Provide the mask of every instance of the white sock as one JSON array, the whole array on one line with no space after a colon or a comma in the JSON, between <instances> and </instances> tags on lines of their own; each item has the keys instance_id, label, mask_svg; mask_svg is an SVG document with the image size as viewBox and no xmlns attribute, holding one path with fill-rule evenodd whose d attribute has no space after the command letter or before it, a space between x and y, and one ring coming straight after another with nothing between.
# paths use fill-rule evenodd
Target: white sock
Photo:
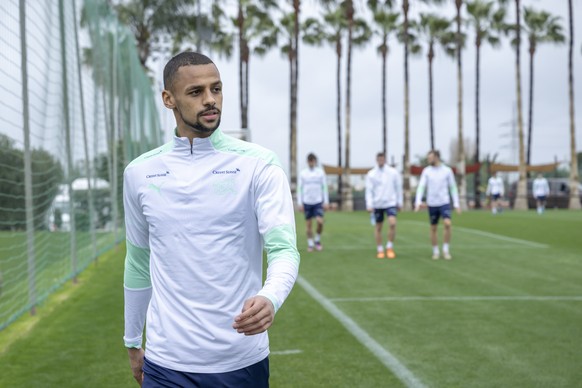
<instances>
[{"instance_id":1,"label":"white sock","mask_svg":"<svg viewBox=\"0 0 582 388\"><path fill-rule=\"evenodd\" d=\"M443 245L443 252L448 253L449 251L449 244L445 243Z\"/></svg>"},{"instance_id":2,"label":"white sock","mask_svg":"<svg viewBox=\"0 0 582 388\"><path fill-rule=\"evenodd\" d=\"M433 253L434 255L438 255L439 254L439 250L438 245L434 245L436 246L433 246Z\"/></svg>"},{"instance_id":3,"label":"white sock","mask_svg":"<svg viewBox=\"0 0 582 388\"><path fill-rule=\"evenodd\" d=\"M308 239L308 245L309 247L313 247L314 246L314 242L313 239L309 238L311 239Z\"/></svg>"},{"instance_id":4,"label":"white sock","mask_svg":"<svg viewBox=\"0 0 582 388\"><path fill-rule=\"evenodd\" d=\"M393 243L390 241L388 241L386 245L387 250L388 249L392 249L393 247Z\"/></svg>"},{"instance_id":5,"label":"white sock","mask_svg":"<svg viewBox=\"0 0 582 388\"><path fill-rule=\"evenodd\" d=\"M379 253L384 251L383 247L382 245L378 245L377 248L377 252L379 252Z\"/></svg>"},{"instance_id":6,"label":"white sock","mask_svg":"<svg viewBox=\"0 0 582 388\"><path fill-rule=\"evenodd\" d=\"M315 242L318 243L320 242L320 238L321 238L320 234L316 234L315 237Z\"/></svg>"},{"instance_id":7,"label":"white sock","mask_svg":"<svg viewBox=\"0 0 582 388\"><path fill-rule=\"evenodd\" d=\"M493 214L497 214L497 208L494 207L492 210L492 212Z\"/></svg>"}]
</instances>

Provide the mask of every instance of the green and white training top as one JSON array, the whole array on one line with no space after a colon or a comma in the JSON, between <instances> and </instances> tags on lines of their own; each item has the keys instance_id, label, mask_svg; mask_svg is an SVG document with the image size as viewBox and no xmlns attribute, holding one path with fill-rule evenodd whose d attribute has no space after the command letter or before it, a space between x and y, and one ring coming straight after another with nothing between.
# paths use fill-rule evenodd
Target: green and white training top
<instances>
[{"instance_id":1,"label":"green and white training top","mask_svg":"<svg viewBox=\"0 0 582 388\"><path fill-rule=\"evenodd\" d=\"M160 366L179 371L199 373L221 373L248 367L269 355L268 333L249 336L237 333L232 327L235 318L241 311L245 300L258 294L269 298L277 311L290 292L297 277L300 258L296 246L296 234L292 200L288 180L275 154L259 146L230 137L217 130L209 138L195 138L192 145L188 138L174 137L173 141L144 154L129 164L124 173L124 199L127 245L124 280L125 296L125 344L129 347L140 347L147 313L146 357ZM266 280L262 281L262 249L266 251L268 264Z\"/></svg>"}]
</instances>

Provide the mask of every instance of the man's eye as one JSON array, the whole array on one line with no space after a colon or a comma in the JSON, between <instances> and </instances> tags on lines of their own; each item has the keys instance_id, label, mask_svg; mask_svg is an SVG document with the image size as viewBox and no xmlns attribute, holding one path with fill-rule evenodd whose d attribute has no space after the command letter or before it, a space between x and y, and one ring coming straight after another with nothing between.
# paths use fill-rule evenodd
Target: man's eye
<instances>
[{"instance_id":1,"label":"man's eye","mask_svg":"<svg viewBox=\"0 0 582 388\"><path fill-rule=\"evenodd\" d=\"M222 88L220 87L215 87L214 89L215 93L216 91L217 93L222 91Z\"/></svg>"}]
</instances>

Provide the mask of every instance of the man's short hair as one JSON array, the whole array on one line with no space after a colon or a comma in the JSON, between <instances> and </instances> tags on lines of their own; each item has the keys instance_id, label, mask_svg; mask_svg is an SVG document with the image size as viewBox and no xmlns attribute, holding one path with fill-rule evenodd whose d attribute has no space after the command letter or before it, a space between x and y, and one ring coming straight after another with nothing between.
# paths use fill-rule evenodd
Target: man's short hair
<instances>
[{"instance_id":1,"label":"man's short hair","mask_svg":"<svg viewBox=\"0 0 582 388\"><path fill-rule=\"evenodd\" d=\"M214 62L208 57L203 54L195 52L183 52L171 58L165 66L163 74L164 82L164 88L167 90L171 90L178 70L180 67L193 65L197 65L214 64Z\"/></svg>"},{"instance_id":2,"label":"man's short hair","mask_svg":"<svg viewBox=\"0 0 582 388\"><path fill-rule=\"evenodd\" d=\"M307 160L310 161L316 161L317 159L316 155L313 153L309 153L307 157Z\"/></svg>"},{"instance_id":3,"label":"man's short hair","mask_svg":"<svg viewBox=\"0 0 582 388\"><path fill-rule=\"evenodd\" d=\"M433 149L429 151L429 154L431 154L431 153L437 157L439 158L439 161L441 159L439 150Z\"/></svg>"},{"instance_id":4,"label":"man's short hair","mask_svg":"<svg viewBox=\"0 0 582 388\"><path fill-rule=\"evenodd\" d=\"M383 152L378 152L376 156L376 158L383 157L385 158L385 153Z\"/></svg>"}]
</instances>

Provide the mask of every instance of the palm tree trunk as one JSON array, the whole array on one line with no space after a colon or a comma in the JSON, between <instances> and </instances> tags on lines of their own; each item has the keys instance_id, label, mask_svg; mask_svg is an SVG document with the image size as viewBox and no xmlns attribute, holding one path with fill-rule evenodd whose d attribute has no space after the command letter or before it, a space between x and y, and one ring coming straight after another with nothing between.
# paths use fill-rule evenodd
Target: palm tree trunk
<instances>
[{"instance_id":1,"label":"palm tree trunk","mask_svg":"<svg viewBox=\"0 0 582 388\"><path fill-rule=\"evenodd\" d=\"M573 61L573 42L574 38L573 11L573 0L568 0L569 14L569 62L568 66L569 70L569 76L568 80L569 86L569 104L570 126L570 151L571 155L570 172L570 190L569 209L578 209L582 208L579 197L578 180L578 167L576 149L574 102L574 96Z\"/></svg>"},{"instance_id":2,"label":"palm tree trunk","mask_svg":"<svg viewBox=\"0 0 582 388\"><path fill-rule=\"evenodd\" d=\"M346 143L345 150L346 155L345 160L343 196L342 205L342 210L347 211L353 211L353 198L350 177L351 179L350 160L350 130L351 118L350 114L351 108L351 60L352 48L353 24L353 15L354 13L352 0L347 0L348 35L347 44L347 68L346 72L347 82L346 89L345 128L345 139Z\"/></svg>"},{"instance_id":3,"label":"palm tree trunk","mask_svg":"<svg viewBox=\"0 0 582 388\"><path fill-rule=\"evenodd\" d=\"M386 70L387 66L387 34L385 33L383 34L382 53L382 119L383 131L382 129L383 137L383 152L388 159L387 150L387 111L386 104L387 82Z\"/></svg>"},{"instance_id":4,"label":"palm tree trunk","mask_svg":"<svg viewBox=\"0 0 582 388\"><path fill-rule=\"evenodd\" d=\"M295 61L293 49L291 48L289 55L290 79L290 187L292 196L295 204L296 197L297 179L297 123L296 119L297 115L297 82L296 78Z\"/></svg>"},{"instance_id":5,"label":"palm tree trunk","mask_svg":"<svg viewBox=\"0 0 582 388\"><path fill-rule=\"evenodd\" d=\"M292 57L290 58L291 74L291 112L290 123L291 127L290 152L290 183L292 196L295 204L297 181L297 110L298 88L298 62L299 40L299 22L300 0L293 0L294 12L294 32L292 45L290 43Z\"/></svg>"},{"instance_id":6,"label":"palm tree trunk","mask_svg":"<svg viewBox=\"0 0 582 388\"><path fill-rule=\"evenodd\" d=\"M241 118L241 128L246 128L245 124L246 124L245 112L244 93L245 86L244 73L243 66L244 68L244 53L245 49L244 36L244 18L242 4L243 0L239 0L238 5L238 16L237 20L239 33L239 103Z\"/></svg>"},{"instance_id":7,"label":"palm tree trunk","mask_svg":"<svg viewBox=\"0 0 582 388\"><path fill-rule=\"evenodd\" d=\"M429 94L429 122L430 138L430 142L431 150L435 150L434 135L434 119L433 115L434 110L433 101L433 71L432 67L433 63L433 50L432 45L429 49L428 60Z\"/></svg>"},{"instance_id":8,"label":"palm tree trunk","mask_svg":"<svg viewBox=\"0 0 582 388\"><path fill-rule=\"evenodd\" d=\"M406 209L412 209L410 186L410 164L409 160L410 156L409 133L409 68L408 64L409 56L409 43L408 34L409 22L408 18L409 2L408 0L403 0L402 6L404 17L404 22L403 26L404 32L404 108L404 149L403 172L403 207Z\"/></svg>"},{"instance_id":9,"label":"palm tree trunk","mask_svg":"<svg viewBox=\"0 0 582 388\"><path fill-rule=\"evenodd\" d=\"M463 126L463 107L462 100L463 96L462 81L462 54L461 15L462 0L456 0L456 6L457 12L456 16L457 28L456 46L457 56L457 80L458 86L457 90L458 94L458 164L457 173L459 181L459 194L460 206L463 210L467 208L466 195L467 194L466 187L464 143Z\"/></svg>"},{"instance_id":10,"label":"palm tree trunk","mask_svg":"<svg viewBox=\"0 0 582 388\"><path fill-rule=\"evenodd\" d=\"M529 72L530 70L529 79L529 88L528 127L527 153L526 162L528 166L531 165L531 154L532 142L533 120L533 98L534 76L533 78L534 70L534 59L535 49L531 47L530 51L530 55Z\"/></svg>"},{"instance_id":11,"label":"palm tree trunk","mask_svg":"<svg viewBox=\"0 0 582 388\"><path fill-rule=\"evenodd\" d=\"M337 73L336 77L337 83L337 128L338 150L338 167L342 169L338 176L338 187L337 191L338 199L338 208L342 209L342 194L343 186L342 177L343 173L342 164L342 142L341 119L341 60L342 50L340 37L338 36L336 43L337 65Z\"/></svg>"},{"instance_id":12,"label":"palm tree trunk","mask_svg":"<svg viewBox=\"0 0 582 388\"><path fill-rule=\"evenodd\" d=\"M481 49L479 40L476 46L476 75L475 98L476 141L476 145L474 163L478 164L480 160L480 156L479 152L480 148L480 47ZM481 193L480 187L481 181L481 168L474 174L475 198L475 209L481 209L481 203L480 199Z\"/></svg>"},{"instance_id":13,"label":"palm tree trunk","mask_svg":"<svg viewBox=\"0 0 582 388\"><path fill-rule=\"evenodd\" d=\"M516 192L516 196L514 205L514 209L519 210L527 210L528 206L527 193L526 166L525 161L524 142L523 119L522 99L521 90L520 52L521 40L521 31L520 16L521 18L520 0L515 0L516 10L516 77L517 113L518 111L518 131L519 153L519 179Z\"/></svg>"}]
</instances>

